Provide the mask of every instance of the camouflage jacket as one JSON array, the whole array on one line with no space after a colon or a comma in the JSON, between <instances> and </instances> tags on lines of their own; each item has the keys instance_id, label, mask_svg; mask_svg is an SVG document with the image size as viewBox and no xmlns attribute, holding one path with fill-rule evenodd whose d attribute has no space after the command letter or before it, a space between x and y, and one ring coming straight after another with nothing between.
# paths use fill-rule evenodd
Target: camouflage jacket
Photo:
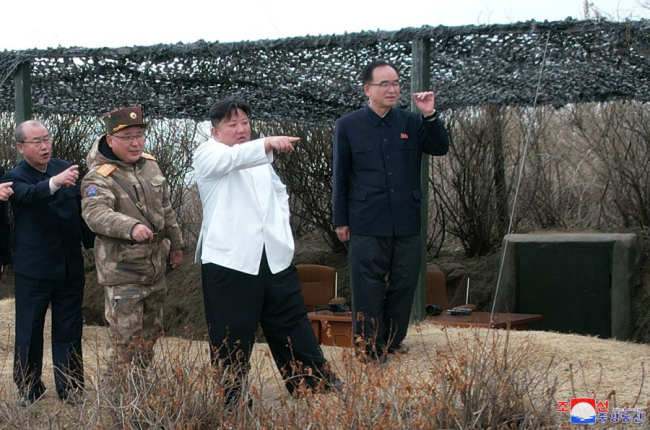
<instances>
[{"instance_id":1,"label":"camouflage jacket","mask_svg":"<svg viewBox=\"0 0 650 430\"><path fill-rule=\"evenodd\" d=\"M101 285L135 284L149 284L157 281L164 275L166 268L166 260L170 250L178 250L184 247L181 231L170 202L166 180L154 158L146 154L133 164L108 158L105 154L108 146L104 135L94 142L86 160L90 169L82 181L82 215L91 230L98 234L95 243L95 256L98 280ZM138 223L146 225L161 239L146 243L134 243L130 235L133 228ZM134 199L141 203L142 211L136 206Z\"/></svg>"}]
</instances>

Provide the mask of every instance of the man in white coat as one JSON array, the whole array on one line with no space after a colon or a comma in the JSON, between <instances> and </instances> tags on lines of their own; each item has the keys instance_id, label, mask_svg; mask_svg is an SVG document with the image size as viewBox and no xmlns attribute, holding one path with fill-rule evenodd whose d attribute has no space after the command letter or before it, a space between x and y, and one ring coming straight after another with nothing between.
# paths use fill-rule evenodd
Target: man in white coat
<instances>
[{"instance_id":1,"label":"man in white coat","mask_svg":"<svg viewBox=\"0 0 650 430\"><path fill-rule=\"evenodd\" d=\"M294 243L289 221L290 213L286 188L272 167L273 151L292 151L299 138L283 136L268 137L251 141L250 106L240 99L228 98L217 102L210 108L211 138L196 149L193 162L203 208L203 220L196 253L196 262L202 262L202 282L205 311L211 345L211 361L222 373L226 405L240 402L242 385L249 369L249 361L258 325L262 328L272 354L289 392L297 395L299 387L317 390L340 389L341 383L329 368L306 314L296 269L292 264Z\"/></svg>"}]
</instances>

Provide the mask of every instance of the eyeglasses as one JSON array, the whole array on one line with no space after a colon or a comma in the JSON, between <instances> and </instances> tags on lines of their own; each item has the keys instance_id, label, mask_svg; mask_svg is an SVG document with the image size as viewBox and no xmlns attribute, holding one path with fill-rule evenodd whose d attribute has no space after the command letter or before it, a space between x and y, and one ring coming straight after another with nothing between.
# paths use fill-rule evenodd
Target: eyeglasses
<instances>
[{"instance_id":1,"label":"eyeglasses","mask_svg":"<svg viewBox=\"0 0 650 430\"><path fill-rule=\"evenodd\" d=\"M122 139L130 143L136 140L140 141L144 141L146 137L146 133L136 133L138 134L130 135L112 135L112 137L116 137L117 138Z\"/></svg>"},{"instance_id":2,"label":"eyeglasses","mask_svg":"<svg viewBox=\"0 0 650 430\"><path fill-rule=\"evenodd\" d=\"M376 84L374 83L369 83L365 85L381 87L379 88L383 89L387 89L391 87L396 88L400 88L400 83L398 82L381 82Z\"/></svg>"},{"instance_id":3,"label":"eyeglasses","mask_svg":"<svg viewBox=\"0 0 650 430\"><path fill-rule=\"evenodd\" d=\"M21 141L20 143L33 145L38 146L42 145L44 143L48 145L52 142L51 136L46 136L46 137L35 139L31 141Z\"/></svg>"}]
</instances>

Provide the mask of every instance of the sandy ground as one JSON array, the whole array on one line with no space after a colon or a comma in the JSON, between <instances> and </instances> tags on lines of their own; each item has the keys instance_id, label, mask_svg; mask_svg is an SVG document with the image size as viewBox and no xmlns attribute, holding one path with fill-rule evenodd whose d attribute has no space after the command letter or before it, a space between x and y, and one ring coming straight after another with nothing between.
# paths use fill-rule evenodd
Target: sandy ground
<instances>
[{"instance_id":1,"label":"sandy ground","mask_svg":"<svg viewBox=\"0 0 650 430\"><path fill-rule=\"evenodd\" d=\"M532 369L548 369L551 377L557 379L559 389L555 400L569 400L573 397L593 397L599 400L609 399L620 406L648 407L650 403L650 345L575 335L544 332L522 332L499 330L444 328L429 323L412 327L406 340L412 350L406 355L389 362L388 368L398 366L408 370L408 374L419 378L425 376L438 355L460 354L469 344L482 345L507 342L514 358L518 350L530 348L533 353L527 355L524 364ZM14 304L13 299L0 300L0 365L1 383L10 386L9 393L15 393L11 379L13 354ZM287 395L280 382L265 344L256 345L253 363L259 383L264 380L265 398L270 402L275 402ZM97 377L104 361L106 327L86 326L84 330L84 357L87 382ZM159 342L157 354L162 354L165 350L181 347L192 351L207 362L208 345L204 342L168 337ZM53 389L53 376L49 344L50 329L46 326L44 383ZM342 360L346 359L346 348L324 347L325 354L333 364L334 368L343 367ZM46 392L44 402L56 402L56 392L51 389Z\"/></svg>"}]
</instances>

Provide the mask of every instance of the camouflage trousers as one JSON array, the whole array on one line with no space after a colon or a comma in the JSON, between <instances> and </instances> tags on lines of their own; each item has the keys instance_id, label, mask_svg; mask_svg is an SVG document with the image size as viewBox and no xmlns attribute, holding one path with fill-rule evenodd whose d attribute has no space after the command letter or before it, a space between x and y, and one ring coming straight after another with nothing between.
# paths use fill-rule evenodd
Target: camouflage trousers
<instances>
[{"instance_id":1,"label":"camouflage trousers","mask_svg":"<svg viewBox=\"0 0 650 430\"><path fill-rule=\"evenodd\" d=\"M131 284L114 286L105 286L105 317L109 324L109 332L110 340L108 346L107 358L110 365L116 365L129 363L144 367L148 366L153 358L154 352L153 348L156 341L163 331L163 307L167 290L165 276L152 285Z\"/></svg>"}]
</instances>

